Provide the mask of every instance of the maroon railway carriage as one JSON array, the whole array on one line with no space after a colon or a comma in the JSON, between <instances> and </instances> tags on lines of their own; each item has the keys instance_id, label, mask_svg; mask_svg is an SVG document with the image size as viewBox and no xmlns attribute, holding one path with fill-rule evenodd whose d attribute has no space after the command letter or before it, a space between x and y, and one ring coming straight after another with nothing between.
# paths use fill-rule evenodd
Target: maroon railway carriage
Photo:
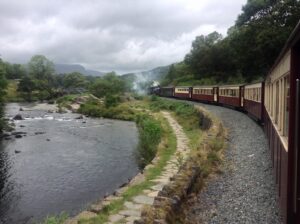
<instances>
[{"instance_id":1,"label":"maroon railway carriage","mask_svg":"<svg viewBox=\"0 0 300 224\"><path fill-rule=\"evenodd\" d=\"M165 97L174 97L174 87L161 87L159 93L160 96Z\"/></svg>"},{"instance_id":2,"label":"maroon railway carriage","mask_svg":"<svg viewBox=\"0 0 300 224\"><path fill-rule=\"evenodd\" d=\"M218 101L218 87L212 86L195 86L194 88L193 86L192 99L195 100L205 102L210 102L210 103L214 102L217 103Z\"/></svg>"},{"instance_id":3,"label":"maroon railway carriage","mask_svg":"<svg viewBox=\"0 0 300 224\"><path fill-rule=\"evenodd\" d=\"M218 102L223 105L231 106L237 108L239 108L243 106L243 100L244 86L238 85L229 85L225 86L219 86L219 100Z\"/></svg>"},{"instance_id":4,"label":"maroon railway carriage","mask_svg":"<svg viewBox=\"0 0 300 224\"><path fill-rule=\"evenodd\" d=\"M300 223L300 174L299 129L299 105L300 98L299 93L300 63L300 25L298 25L290 37L276 62L267 76L265 82L265 98L264 102L265 110L264 115L265 131L269 141L269 145L271 152L279 199L285 223L292 224Z\"/></svg>"},{"instance_id":5,"label":"maroon railway carriage","mask_svg":"<svg viewBox=\"0 0 300 224\"><path fill-rule=\"evenodd\" d=\"M244 86L244 90L243 107L246 112L259 121L261 121L262 123L263 117L263 111L264 91L264 83L262 82L253 84L246 85Z\"/></svg>"},{"instance_id":6,"label":"maroon railway carriage","mask_svg":"<svg viewBox=\"0 0 300 224\"><path fill-rule=\"evenodd\" d=\"M179 87L175 87L174 92L174 97L175 97L183 99L191 99L192 97L192 87L183 87L177 86Z\"/></svg>"}]
</instances>

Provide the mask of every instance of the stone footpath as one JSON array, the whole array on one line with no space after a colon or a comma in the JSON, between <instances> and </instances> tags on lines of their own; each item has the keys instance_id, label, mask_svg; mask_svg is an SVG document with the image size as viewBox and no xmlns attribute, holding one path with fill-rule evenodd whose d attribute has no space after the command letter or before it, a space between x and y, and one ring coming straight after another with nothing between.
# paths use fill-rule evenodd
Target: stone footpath
<instances>
[{"instance_id":1,"label":"stone footpath","mask_svg":"<svg viewBox=\"0 0 300 224\"><path fill-rule=\"evenodd\" d=\"M155 198L165 185L169 183L171 178L178 172L180 164L179 163L183 162L187 158L189 151L188 143L188 139L183 131L181 126L177 122L168 112L162 112L163 116L167 119L174 132L176 136L177 141L177 145L176 152L167 163L164 170L158 178L151 181L155 183L151 188L143 191L143 193L132 198L132 200L125 202L123 211L122 209L116 214L109 216L109 223L121 223L128 224L133 223L141 218L141 213L144 206L152 206ZM110 196L103 201L98 204L92 205L90 211L85 211L81 213L77 216L67 221L66 224L77 224L80 219L86 219L96 217L103 207L109 203L114 200L120 199L121 195L128 187L123 187L117 191L116 196ZM129 185L133 185L142 182L144 178L140 175L133 179ZM146 170L153 165L150 165L144 169Z\"/></svg>"}]
</instances>

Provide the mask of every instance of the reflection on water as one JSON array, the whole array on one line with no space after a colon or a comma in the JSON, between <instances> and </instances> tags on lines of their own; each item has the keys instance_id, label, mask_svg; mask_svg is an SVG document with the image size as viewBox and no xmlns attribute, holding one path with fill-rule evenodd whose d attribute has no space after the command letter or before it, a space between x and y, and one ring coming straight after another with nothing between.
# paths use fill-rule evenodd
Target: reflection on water
<instances>
[{"instance_id":1,"label":"reflection on water","mask_svg":"<svg viewBox=\"0 0 300 224\"><path fill-rule=\"evenodd\" d=\"M40 220L49 214L58 214L63 210L72 215L84 208L94 201L101 198L105 195L111 193L119 186L137 173L138 169L134 155L134 150L137 144L137 130L135 124L130 122L86 118L82 119L74 119L79 116L75 114L65 114L49 113L45 110L31 110L34 105L8 104L7 109L7 116L11 118L19 112L25 120L16 121L16 131L26 132L26 136L18 139L14 138L0 142L0 223L10 224L31 223L35 220ZM20 106L24 107L24 111L19 111ZM22 152L15 154L15 149Z\"/></svg>"}]
</instances>

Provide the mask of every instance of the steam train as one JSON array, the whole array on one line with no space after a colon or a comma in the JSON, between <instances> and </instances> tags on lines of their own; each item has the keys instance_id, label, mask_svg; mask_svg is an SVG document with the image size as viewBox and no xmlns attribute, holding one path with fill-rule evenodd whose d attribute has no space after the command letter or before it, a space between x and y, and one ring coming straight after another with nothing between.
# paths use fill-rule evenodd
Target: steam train
<instances>
[{"instance_id":1,"label":"steam train","mask_svg":"<svg viewBox=\"0 0 300 224\"><path fill-rule=\"evenodd\" d=\"M268 140L277 188L279 202L284 219L284 223L293 224L300 223L300 150L299 146L300 136L300 118L299 120L300 107L300 22L289 38L276 61L263 82L242 85L190 86L160 87L155 87L151 88L150 93L165 97L170 97L231 107L238 110L243 111L253 118L260 122L263 127Z\"/></svg>"}]
</instances>

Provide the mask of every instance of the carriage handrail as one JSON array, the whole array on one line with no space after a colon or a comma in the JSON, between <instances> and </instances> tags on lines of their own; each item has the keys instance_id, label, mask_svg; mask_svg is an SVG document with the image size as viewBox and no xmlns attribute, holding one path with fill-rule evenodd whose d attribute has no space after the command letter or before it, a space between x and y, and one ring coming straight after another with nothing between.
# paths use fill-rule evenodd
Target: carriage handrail
<instances>
[{"instance_id":1,"label":"carriage handrail","mask_svg":"<svg viewBox=\"0 0 300 224\"><path fill-rule=\"evenodd\" d=\"M294 211L296 214L297 210L297 201L299 200L298 195L297 189L298 175L298 157L299 139L298 135L299 131L299 112L300 88L300 81L298 78L296 81L296 98L295 123L295 149L294 147L295 152L294 161L295 164L294 175L295 173L294 178Z\"/></svg>"}]
</instances>

